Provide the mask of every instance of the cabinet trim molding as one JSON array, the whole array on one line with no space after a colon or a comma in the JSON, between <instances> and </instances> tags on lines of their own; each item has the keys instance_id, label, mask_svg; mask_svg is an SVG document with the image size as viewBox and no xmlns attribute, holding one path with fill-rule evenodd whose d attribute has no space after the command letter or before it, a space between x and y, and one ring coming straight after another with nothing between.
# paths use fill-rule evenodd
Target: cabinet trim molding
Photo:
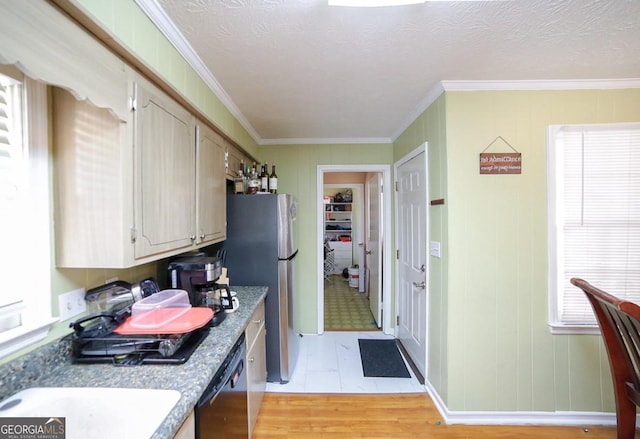
<instances>
[{"instance_id":1,"label":"cabinet trim molding","mask_svg":"<svg viewBox=\"0 0 640 439\"><path fill-rule=\"evenodd\" d=\"M89 100L98 107L111 109L122 121L128 118L127 91L127 76L124 63L110 51L96 42L94 38L45 1L3 2L0 6L0 64L17 64L27 76L71 91L78 100Z\"/></svg>"},{"instance_id":2,"label":"cabinet trim molding","mask_svg":"<svg viewBox=\"0 0 640 439\"><path fill-rule=\"evenodd\" d=\"M98 40L112 52L142 74L148 80L176 101L196 117L204 122L213 130L238 149L252 161L259 161L248 153L246 149L222 130L202 111L187 99L168 82L142 60L138 58L134 52L116 38L80 6L69 0L48 0L55 5L85 30L87 34Z\"/></svg>"}]
</instances>

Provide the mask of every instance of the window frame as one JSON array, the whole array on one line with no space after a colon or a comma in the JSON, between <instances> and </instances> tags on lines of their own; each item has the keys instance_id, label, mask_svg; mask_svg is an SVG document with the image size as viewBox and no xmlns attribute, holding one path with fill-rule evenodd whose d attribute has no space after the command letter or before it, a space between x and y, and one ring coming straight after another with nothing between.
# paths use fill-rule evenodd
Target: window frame
<instances>
[{"instance_id":1,"label":"window frame","mask_svg":"<svg viewBox=\"0 0 640 439\"><path fill-rule=\"evenodd\" d=\"M51 267L51 254L52 250L51 227L50 186L49 170L50 166L48 128L47 86L24 75L16 69L0 65L0 72L22 83L22 130L24 147L28 158L28 169L27 174L29 189L27 200L30 212L38 213L30 216L27 233L23 233L24 247L30 249L28 265L22 258L18 262L24 266L24 272L15 274L24 278L25 290L21 291L24 308L20 310L21 322L19 326L0 333L0 359L21 349L25 348L46 337L49 329L59 319L52 316Z\"/></svg>"},{"instance_id":2,"label":"window frame","mask_svg":"<svg viewBox=\"0 0 640 439\"><path fill-rule=\"evenodd\" d=\"M596 322L590 324L566 323L561 321L560 317L562 297L562 292L560 286L560 279L564 277L564 260L560 260L560 251L564 242L561 238L563 224L559 224L558 219L559 214L557 205L560 192L563 188L564 180L560 181L559 174L562 163L559 157L559 145L558 136L561 132L570 130L593 131L628 129L640 131L640 123L605 123L601 124L575 124L549 125L547 131L547 178L548 200L548 297L549 301L548 308L548 324L552 334L601 334Z\"/></svg>"}]
</instances>

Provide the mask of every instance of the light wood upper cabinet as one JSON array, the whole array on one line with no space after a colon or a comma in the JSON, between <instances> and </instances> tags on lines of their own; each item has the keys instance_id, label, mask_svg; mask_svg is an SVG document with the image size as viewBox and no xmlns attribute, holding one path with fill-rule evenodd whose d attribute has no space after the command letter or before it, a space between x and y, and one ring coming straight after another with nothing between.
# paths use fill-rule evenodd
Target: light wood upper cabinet
<instances>
[{"instance_id":1,"label":"light wood upper cabinet","mask_svg":"<svg viewBox=\"0 0 640 439\"><path fill-rule=\"evenodd\" d=\"M198 124L198 132L196 166L197 183L196 187L197 195L197 244L209 244L222 241L226 238L226 195L225 172L225 143L223 139L206 125Z\"/></svg>"},{"instance_id":2,"label":"light wood upper cabinet","mask_svg":"<svg viewBox=\"0 0 640 439\"><path fill-rule=\"evenodd\" d=\"M227 178L232 179L237 176L241 161L245 161L245 167L248 162L248 158L239 150L232 146L228 146L226 154L226 174Z\"/></svg>"},{"instance_id":3,"label":"light wood upper cabinet","mask_svg":"<svg viewBox=\"0 0 640 439\"><path fill-rule=\"evenodd\" d=\"M135 175L134 184L134 205L135 227L133 234L135 242L135 259L192 246L196 240L195 229L195 119L190 113L162 92L139 77L135 85L134 124Z\"/></svg>"},{"instance_id":4,"label":"light wood upper cabinet","mask_svg":"<svg viewBox=\"0 0 640 439\"><path fill-rule=\"evenodd\" d=\"M56 252L56 264L61 267L118 268L132 265L134 261L130 230L133 225L133 172L132 137L131 125L118 119L108 110L99 108L86 101L79 101L67 91L59 88L52 88L52 148L54 168L54 221Z\"/></svg>"},{"instance_id":5,"label":"light wood upper cabinet","mask_svg":"<svg viewBox=\"0 0 640 439\"><path fill-rule=\"evenodd\" d=\"M77 100L72 94L62 89L54 88L52 94L52 122L55 186L56 265L60 267L89 268L125 268L150 262L224 240L226 236L226 194L225 161L226 141L201 122L197 128L195 117L149 82L136 76L131 83L133 109L128 120L122 120L109 110L98 108L89 102Z\"/></svg>"}]
</instances>

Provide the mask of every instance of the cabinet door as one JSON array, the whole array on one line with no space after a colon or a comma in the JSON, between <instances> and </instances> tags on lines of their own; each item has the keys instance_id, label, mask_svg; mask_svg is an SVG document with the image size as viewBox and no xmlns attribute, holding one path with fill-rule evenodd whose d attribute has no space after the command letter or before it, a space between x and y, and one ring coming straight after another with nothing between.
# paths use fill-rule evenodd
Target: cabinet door
<instances>
[{"instance_id":1,"label":"cabinet door","mask_svg":"<svg viewBox=\"0 0 640 439\"><path fill-rule=\"evenodd\" d=\"M197 244L220 242L226 238L226 190L225 167L225 145L223 139L207 126L200 124L198 130L198 143L196 167L198 201L197 205L198 231Z\"/></svg>"},{"instance_id":2,"label":"cabinet door","mask_svg":"<svg viewBox=\"0 0 640 439\"><path fill-rule=\"evenodd\" d=\"M254 343L247 353L248 407L249 437L251 437L257 419L264 395L266 384L267 373L266 366L266 331L264 323L260 328Z\"/></svg>"},{"instance_id":3,"label":"cabinet door","mask_svg":"<svg viewBox=\"0 0 640 439\"><path fill-rule=\"evenodd\" d=\"M266 387L267 372L266 363L266 340L265 317L265 304L263 300L256 308L245 331L246 342L248 347L247 355L248 405L249 428L250 438L258 415Z\"/></svg>"},{"instance_id":4,"label":"cabinet door","mask_svg":"<svg viewBox=\"0 0 640 439\"><path fill-rule=\"evenodd\" d=\"M138 258L188 247L192 245L195 239L195 144L194 140L195 124L194 118L183 108L162 92L143 80L136 81L135 130L134 204L135 218L135 257Z\"/></svg>"},{"instance_id":5,"label":"cabinet door","mask_svg":"<svg viewBox=\"0 0 640 439\"><path fill-rule=\"evenodd\" d=\"M51 96L52 119L51 126L56 188L55 205L56 265L60 267L91 268L121 268L131 265L133 256L133 247L130 236L130 230L134 222L131 208L133 196L131 134L131 123L124 123L115 117L109 110L97 108L88 101L79 101L67 91L57 87L52 87Z\"/></svg>"},{"instance_id":6,"label":"cabinet door","mask_svg":"<svg viewBox=\"0 0 640 439\"><path fill-rule=\"evenodd\" d=\"M265 325L265 303L263 300L256 308L253 314L250 319L245 331L246 338L248 347L250 350L257 339L261 328Z\"/></svg>"},{"instance_id":7,"label":"cabinet door","mask_svg":"<svg viewBox=\"0 0 640 439\"><path fill-rule=\"evenodd\" d=\"M232 179L237 175L239 170L241 161L245 160L245 165L246 167L247 160L244 156L239 150L232 146L227 146L227 163L226 172L227 178Z\"/></svg>"},{"instance_id":8,"label":"cabinet door","mask_svg":"<svg viewBox=\"0 0 640 439\"><path fill-rule=\"evenodd\" d=\"M174 436L173 439L195 439L195 417L193 409L191 410L187 417L179 429Z\"/></svg>"}]
</instances>

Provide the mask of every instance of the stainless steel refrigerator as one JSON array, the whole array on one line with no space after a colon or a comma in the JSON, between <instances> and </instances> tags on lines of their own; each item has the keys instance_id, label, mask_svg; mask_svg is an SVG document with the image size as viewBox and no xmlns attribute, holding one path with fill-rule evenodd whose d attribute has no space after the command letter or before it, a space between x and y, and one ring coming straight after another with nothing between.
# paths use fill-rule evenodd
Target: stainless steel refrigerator
<instances>
[{"instance_id":1,"label":"stainless steel refrigerator","mask_svg":"<svg viewBox=\"0 0 640 439\"><path fill-rule=\"evenodd\" d=\"M294 327L294 263L298 250L294 245L293 228L296 207L292 196L288 194L255 194L251 195L227 195L227 238L222 247L226 251L225 262L232 285L267 286L268 290L265 306L267 381L285 383L290 380L297 360L299 349L299 336Z\"/></svg>"}]
</instances>

